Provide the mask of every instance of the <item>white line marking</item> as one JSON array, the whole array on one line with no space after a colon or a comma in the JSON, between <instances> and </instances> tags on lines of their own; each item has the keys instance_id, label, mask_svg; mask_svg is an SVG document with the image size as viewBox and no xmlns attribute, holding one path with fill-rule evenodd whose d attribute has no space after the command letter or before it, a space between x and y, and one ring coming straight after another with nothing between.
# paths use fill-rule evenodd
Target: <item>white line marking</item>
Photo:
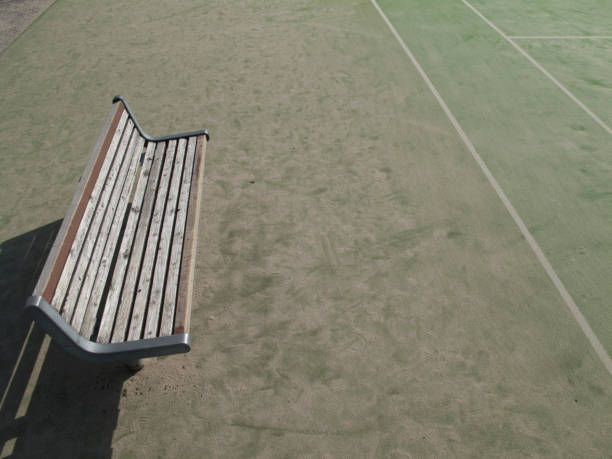
<instances>
[{"instance_id":1,"label":"white line marking","mask_svg":"<svg viewBox=\"0 0 612 459\"><path fill-rule=\"evenodd\" d=\"M468 7L506 40L555 84L569 97L578 105L595 121L605 130L612 136L612 128L605 123L593 112L550 73L545 69L521 47L517 44L507 35L466 0L462 0L464 4Z\"/></svg>"},{"instance_id":2,"label":"white line marking","mask_svg":"<svg viewBox=\"0 0 612 459\"><path fill-rule=\"evenodd\" d=\"M612 39L612 35L608 36L569 36L571 35L565 36L514 36L508 35L507 38L512 39L562 39L560 40L567 39Z\"/></svg>"},{"instance_id":3,"label":"white line marking","mask_svg":"<svg viewBox=\"0 0 612 459\"><path fill-rule=\"evenodd\" d=\"M536 241L496 180L449 108L436 88L383 11L375 0L370 0L395 37L437 100L439 104L480 168L499 197L553 283L593 348L607 370L612 376L612 360L574 301Z\"/></svg>"}]
</instances>

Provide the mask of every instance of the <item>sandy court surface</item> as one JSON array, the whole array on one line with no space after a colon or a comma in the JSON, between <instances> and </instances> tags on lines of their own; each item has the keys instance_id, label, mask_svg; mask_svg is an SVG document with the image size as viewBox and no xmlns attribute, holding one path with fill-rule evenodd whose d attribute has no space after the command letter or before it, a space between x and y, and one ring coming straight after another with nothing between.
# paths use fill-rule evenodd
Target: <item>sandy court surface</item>
<instances>
[{"instance_id":1,"label":"sandy court surface","mask_svg":"<svg viewBox=\"0 0 612 459\"><path fill-rule=\"evenodd\" d=\"M412 65L368 1L194 2L109 1L84 6L79 1L60 0L0 57L0 140L6 153L0 159L0 185L13 192L0 194L1 300L9 318L0 325L1 368L0 449L17 457L494 457L596 457L612 449L612 382L505 210ZM124 94L144 129L155 135L206 127L212 131L207 153L192 322L193 349L190 354L154 359L133 377L120 366L96 366L73 360L21 316L21 307L48 243L62 218L115 92Z\"/></svg>"},{"instance_id":2,"label":"sandy court surface","mask_svg":"<svg viewBox=\"0 0 612 459\"><path fill-rule=\"evenodd\" d=\"M7 47L47 8L55 1L53 0L0 0L0 53Z\"/></svg>"}]
</instances>

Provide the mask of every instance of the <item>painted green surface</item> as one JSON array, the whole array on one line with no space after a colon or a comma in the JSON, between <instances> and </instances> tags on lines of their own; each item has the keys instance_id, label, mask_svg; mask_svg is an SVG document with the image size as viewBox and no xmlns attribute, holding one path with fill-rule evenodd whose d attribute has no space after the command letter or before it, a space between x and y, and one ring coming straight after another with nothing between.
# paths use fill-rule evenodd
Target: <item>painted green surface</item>
<instances>
[{"instance_id":1,"label":"painted green surface","mask_svg":"<svg viewBox=\"0 0 612 459\"><path fill-rule=\"evenodd\" d=\"M471 4L475 6L508 35L612 35L612 9L609 0L514 0L510 1L502 0L470 0Z\"/></svg>"},{"instance_id":2,"label":"painted green surface","mask_svg":"<svg viewBox=\"0 0 612 459\"><path fill-rule=\"evenodd\" d=\"M598 125L573 101L562 93L550 80L461 2L449 2L447 8L423 2L408 13L402 2L384 1L382 5L402 36L414 52L540 245L608 351L612 351L612 282L612 205L612 158L610 154L611 136ZM573 78L590 69L575 68ZM571 66L562 73L561 80L572 72ZM431 24L435 24L436 34L430 34ZM593 59L595 69L602 62Z\"/></svg>"},{"instance_id":3,"label":"painted green surface","mask_svg":"<svg viewBox=\"0 0 612 459\"><path fill-rule=\"evenodd\" d=\"M121 369L90 366L73 360L52 344L38 377L28 385L29 344L11 390L10 402L0 408L2 440L11 440L18 455L77 457L442 457L601 456L612 449L612 382L500 202L429 91L369 1L177 2L81 2L60 0L0 57L0 139L4 153L0 159L0 184L14 192L0 195L3 272L33 261L28 232L62 216L115 92L125 94L147 132L158 134L207 126L213 133L207 156L192 325L193 349L188 355L158 359L130 378ZM604 220L612 211L601 201L587 200L582 212L573 210L584 187L568 172L579 165L606 179L610 140L458 2L382 3L515 203L547 252L569 257L581 242L573 233L599 210ZM7 374L16 359L23 339L0 337ZM20 301L15 294L3 297L17 327ZM31 390L26 414L17 421L19 390ZM585 246L587 258L603 261L609 246ZM609 241L597 222L586 234L588 241ZM576 142L592 145L588 157L577 155ZM588 265L580 261L563 272L564 279Z\"/></svg>"},{"instance_id":4,"label":"painted green surface","mask_svg":"<svg viewBox=\"0 0 612 459\"><path fill-rule=\"evenodd\" d=\"M550 72L601 119L609 126L612 126L612 39L580 39L558 40L522 40L518 43L533 57Z\"/></svg>"}]
</instances>

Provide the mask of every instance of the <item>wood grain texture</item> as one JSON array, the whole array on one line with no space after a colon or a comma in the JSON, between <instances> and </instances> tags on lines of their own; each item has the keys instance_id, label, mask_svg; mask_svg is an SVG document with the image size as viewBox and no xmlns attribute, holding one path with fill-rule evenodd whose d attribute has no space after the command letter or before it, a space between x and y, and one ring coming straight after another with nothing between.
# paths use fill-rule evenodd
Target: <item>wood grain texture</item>
<instances>
[{"instance_id":1,"label":"wood grain texture","mask_svg":"<svg viewBox=\"0 0 612 459\"><path fill-rule=\"evenodd\" d=\"M122 188L120 191L110 229L103 228L103 235L108 231L108 236L102 252L99 263L91 289L91 294L88 299L84 317L80 331L80 335L91 339L104 289L111 274L110 269L120 237L122 226L125 220L127 207L133 188L139 161L144 144L144 138L134 129L128 150L126 161L130 160ZM98 258L99 251L94 251L94 261ZM80 301L86 296L81 295ZM107 219L105 224L111 220Z\"/></svg>"},{"instance_id":2,"label":"wood grain texture","mask_svg":"<svg viewBox=\"0 0 612 459\"><path fill-rule=\"evenodd\" d=\"M197 247L197 239L199 223L199 213L201 196L203 185L204 164L205 160L206 140L206 136L198 136L195 160L193 169L192 184L190 191L189 204L187 212L187 219L181 265L181 271L179 279L178 295L176 309L174 329L174 334L188 332L191 312L191 304L193 285L193 280L195 265L195 255Z\"/></svg>"},{"instance_id":3,"label":"wood grain texture","mask_svg":"<svg viewBox=\"0 0 612 459\"><path fill-rule=\"evenodd\" d=\"M95 216L91 229L96 231L87 238L83 248L82 256L84 263L79 262L79 269L75 273L75 279L83 279L79 291L71 323L76 330L80 329L92 291L95 280L101 265L104 250L110 236L110 232L116 217L116 212L126 179L131 166L135 141L138 136L137 130L133 128L128 140L128 145L123 150L123 141L118 153L123 156L122 162L117 174L113 179L112 190L106 204L106 209ZM95 236L93 251L89 248ZM84 276L80 269L85 266ZM71 296L72 284L67 299ZM111 183L107 183L107 187L111 188ZM88 259L83 255L88 255Z\"/></svg>"},{"instance_id":4,"label":"wood grain texture","mask_svg":"<svg viewBox=\"0 0 612 459\"><path fill-rule=\"evenodd\" d=\"M112 109L93 149L87 166L79 181L79 184L68 209L34 290L34 295L40 295L51 304L54 293L73 241L78 229L90 196L98 177L101 168L107 157L110 146L125 111L121 104L115 104Z\"/></svg>"},{"instance_id":5,"label":"wood grain texture","mask_svg":"<svg viewBox=\"0 0 612 459\"><path fill-rule=\"evenodd\" d=\"M121 244L115 265L113 275L107 296L101 321L96 341L106 343L110 341L116 315L118 310L120 297L126 275L128 265L136 233L137 226L140 216L149 177L151 175L154 157L156 143L150 141L147 145L145 157L140 172L134 195L132 201Z\"/></svg>"},{"instance_id":6,"label":"wood grain texture","mask_svg":"<svg viewBox=\"0 0 612 459\"><path fill-rule=\"evenodd\" d=\"M142 328L146 313L156 256L162 225L167 195L173 168L177 141L168 141L168 145L165 156L162 174L159 183L156 200L148 236L146 242L146 246L144 258L141 265L137 291L133 307L128 336L128 340L135 340L141 338Z\"/></svg>"},{"instance_id":7,"label":"wood grain texture","mask_svg":"<svg viewBox=\"0 0 612 459\"><path fill-rule=\"evenodd\" d=\"M117 162L117 152L120 142L129 126L129 122L126 112L124 115L110 145L108 154L99 172L95 185L91 191L87 201L84 213L70 247L58 282L55 291L53 302L61 313L65 299L68 293L72 278L81 254L83 245L86 240L95 213L99 205L105 205L102 198L105 188L105 184L112 168ZM70 315L65 317L71 318L71 311Z\"/></svg>"},{"instance_id":8,"label":"wood grain texture","mask_svg":"<svg viewBox=\"0 0 612 459\"><path fill-rule=\"evenodd\" d=\"M177 147L171 181L168 192L165 210L162 225L158 250L154 268L153 278L147 311L144 333L144 338L151 338L157 336L160 320L160 314L163 298L173 233L176 213L178 196L179 194L185 157L186 143L186 139L179 139Z\"/></svg>"},{"instance_id":9,"label":"wood grain texture","mask_svg":"<svg viewBox=\"0 0 612 459\"><path fill-rule=\"evenodd\" d=\"M126 276L120 299L119 305L111 340L113 342L125 342L132 312L133 302L139 282L139 275L145 249L154 207L157 190L165 154L166 142L149 144L155 146L155 151L150 173L148 179L140 217L138 221L136 232L128 264Z\"/></svg>"},{"instance_id":10,"label":"wood grain texture","mask_svg":"<svg viewBox=\"0 0 612 459\"><path fill-rule=\"evenodd\" d=\"M133 128L133 123L128 120L119 145L114 155L114 159L106 177L100 175L96 188L101 185L100 195L91 194L98 199L93 199L86 212L92 217L84 218L72 248L56 292L56 301L61 302L60 295L65 288L66 292L64 302L60 312L67 321L71 322L80 291L95 245L100 228L103 222L111 195L121 167ZM84 226L89 220L89 226Z\"/></svg>"},{"instance_id":11,"label":"wood grain texture","mask_svg":"<svg viewBox=\"0 0 612 459\"><path fill-rule=\"evenodd\" d=\"M185 232L185 227L192 177L194 159L197 141L197 137L190 137L187 149L187 153L185 159L183 175L177 206L174 231L166 280L159 336L167 336L172 334L175 313L179 278L181 269L181 257L183 248Z\"/></svg>"}]
</instances>

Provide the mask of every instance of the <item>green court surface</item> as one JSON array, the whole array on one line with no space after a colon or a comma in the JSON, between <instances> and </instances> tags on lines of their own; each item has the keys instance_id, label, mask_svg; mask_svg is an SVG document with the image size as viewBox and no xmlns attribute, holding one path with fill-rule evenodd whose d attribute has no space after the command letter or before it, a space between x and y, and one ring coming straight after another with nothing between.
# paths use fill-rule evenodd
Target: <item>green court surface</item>
<instances>
[{"instance_id":1,"label":"green court surface","mask_svg":"<svg viewBox=\"0 0 612 459\"><path fill-rule=\"evenodd\" d=\"M0 55L0 300L4 318L0 323L0 457L526 457L606 457L612 449L612 375L607 366L612 348L612 108L612 5L605 1L400 0L182 1L83 2L58 0ZM125 95L145 130L155 135L207 127L212 135L207 154L192 326L193 349L189 354L156 359L133 377L120 367L100 367L73 360L25 319L21 309L116 92Z\"/></svg>"}]
</instances>

